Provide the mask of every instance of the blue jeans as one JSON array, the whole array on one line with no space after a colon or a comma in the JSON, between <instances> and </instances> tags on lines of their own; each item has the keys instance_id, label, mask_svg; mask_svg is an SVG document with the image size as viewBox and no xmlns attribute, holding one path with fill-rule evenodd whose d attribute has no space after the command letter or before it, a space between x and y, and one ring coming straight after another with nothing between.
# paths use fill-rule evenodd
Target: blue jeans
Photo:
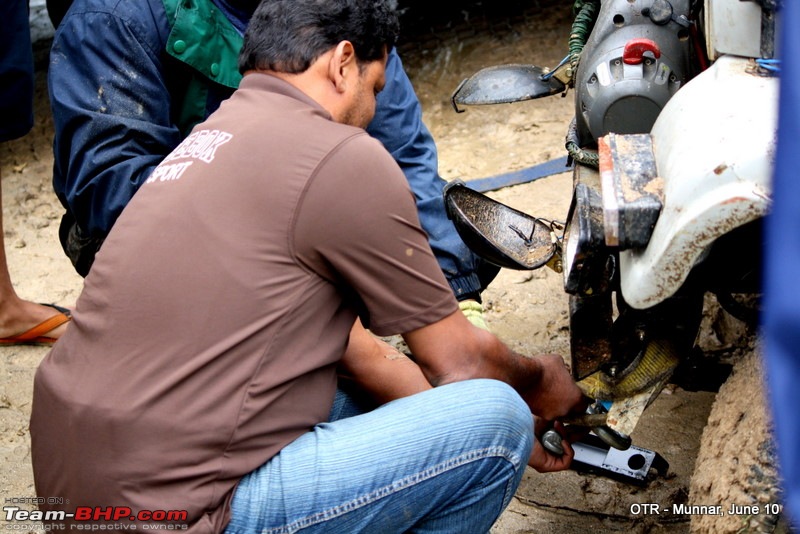
<instances>
[{"instance_id":1,"label":"blue jeans","mask_svg":"<svg viewBox=\"0 0 800 534\"><path fill-rule=\"evenodd\" d=\"M370 412L322 423L284 448L277 456L242 479L235 492L232 504L232 518L225 533L287 533L294 532L377 533L412 532L433 533L487 533L509 502L519 484L532 447L533 421L528 407L512 388L501 382L479 379L446 385L387 404ZM346 416L351 409L338 394L331 417Z\"/></svg>"}]
</instances>

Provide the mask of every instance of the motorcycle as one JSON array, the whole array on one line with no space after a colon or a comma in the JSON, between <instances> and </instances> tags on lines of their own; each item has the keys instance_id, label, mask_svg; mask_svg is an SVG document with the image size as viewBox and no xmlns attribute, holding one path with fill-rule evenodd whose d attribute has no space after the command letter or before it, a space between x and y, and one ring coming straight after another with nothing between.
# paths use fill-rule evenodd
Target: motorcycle
<instances>
[{"instance_id":1,"label":"motorcycle","mask_svg":"<svg viewBox=\"0 0 800 534\"><path fill-rule=\"evenodd\" d=\"M564 142L574 178L571 205L563 222L547 220L517 211L469 188L463 181L450 182L444 193L448 213L464 241L481 256L501 267L523 271L547 267L563 274L569 305L571 373L586 395L597 401L584 422L613 451L631 450L631 434L645 410L678 372L702 374L706 360L696 346L706 293L713 293L726 311L743 320L755 321L760 283L761 223L771 204L770 182L776 138L779 59L775 47L780 9L779 0L576 0L568 55L553 69L523 63L487 67L462 82L451 96L457 113L467 106L514 102L573 92L576 113ZM650 466L640 462L634 470L627 455L622 463L640 475ZM560 452L554 438L552 452Z\"/></svg>"}]
</instances>

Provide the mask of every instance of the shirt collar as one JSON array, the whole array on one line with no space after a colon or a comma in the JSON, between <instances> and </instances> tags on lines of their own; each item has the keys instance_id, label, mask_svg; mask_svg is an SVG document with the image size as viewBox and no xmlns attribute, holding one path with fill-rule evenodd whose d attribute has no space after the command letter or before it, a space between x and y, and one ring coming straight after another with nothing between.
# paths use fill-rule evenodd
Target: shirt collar
<instances>
[{"instance_id":1,"label":"shirt collar","mask_svg":"<svg viewBox=\"0 0 800 534\"><path fill-rule=\"evenodd\" d=\"M244 76L239 86L239 89L252 89L284 95L305 103L319 112L327 119L333 120L329 112L316 101L298 88L286 81L276 76L267 73L259 72L252 72Z\"/></svg>"}]
</instances>

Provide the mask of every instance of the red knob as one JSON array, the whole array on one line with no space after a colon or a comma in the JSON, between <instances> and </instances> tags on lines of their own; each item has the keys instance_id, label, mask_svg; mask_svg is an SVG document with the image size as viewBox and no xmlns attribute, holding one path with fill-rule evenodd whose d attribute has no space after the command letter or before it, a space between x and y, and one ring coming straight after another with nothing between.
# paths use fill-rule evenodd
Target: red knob
<instances>
[{"instance_id":1,"label":"red knob","mask_svg":"<svg viewBox=\"0 0 800 534\"><path fill-rule=\"evenodd\" d=\"M644 38L636 38L628 41L624 47L623 56L623 61L625 64L636 65L642 63L643 59L643 53L650 51L656 59L660 58L661 53L657 44L652 40Z\"/></svg>"}]
</instances>

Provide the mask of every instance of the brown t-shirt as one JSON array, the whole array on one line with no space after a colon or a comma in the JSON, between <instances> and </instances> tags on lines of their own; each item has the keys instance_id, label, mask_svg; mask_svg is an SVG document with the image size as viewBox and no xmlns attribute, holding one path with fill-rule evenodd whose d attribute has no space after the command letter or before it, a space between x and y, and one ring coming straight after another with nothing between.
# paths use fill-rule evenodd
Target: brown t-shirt
<instances>
[{"instance_id":1,"label":"brown t-shirt","mask_svg":"<svg viewBox=\"0 0 800 534\"><path fill-rule=\"evenodd\" d=\"M458 307L419 225L413 197L402 172L381 145L360 129L336 123L319 105L291 85L267 74L246 75L239 90L202 124L153 172L118 220L94 263L75 311L73 324L36 371L31 429L33 461L38 496L69 498L68 512L79 506L120 506L138 510L187 510L192 533L222 531L228 519L228 504L236 482L329 415L336 384L335 367L346 346L349 330L359 310L375 334L403 333L434 322L456 311Z\"/></svg>"}]
</instances>

